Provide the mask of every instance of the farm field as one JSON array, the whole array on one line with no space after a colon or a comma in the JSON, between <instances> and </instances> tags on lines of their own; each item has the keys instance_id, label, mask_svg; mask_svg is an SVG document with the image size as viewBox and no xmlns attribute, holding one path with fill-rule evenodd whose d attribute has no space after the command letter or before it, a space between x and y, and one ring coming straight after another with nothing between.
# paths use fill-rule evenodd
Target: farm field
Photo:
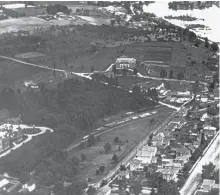
<instances>
[{"instance_id":1,"label":"farm field","mask_svg":"<svg viewBox=\"0 0 220 195\"><path fill-rule=\"evenodd\" d=\"M48 71L46 70L34 67L28 66L15 62L14 62L7 60L0 59L1 64L0 71L0 88L4 87L5 86L17 84L22 84L23 81L27 78L29 78L36 74L40 73L44 73Z\"/></svg>"},{"instance_id":2,"label":"farm field","mask_svg":"<svg viewBox=\"0 0 220 195\"><path fill-rule=\"evenodd\" d=\"M116 165L116 164L111 161L113 155L116 154L121 161L141 140L148 135L152 129L158 125L170 115L172 111L171 109L163 109L165 110L160 112L150 128L149 121L156 116L155 115L135 122L122 127L118 127L118 128L110 132L108 132L100 136L100 140L95 145L90 147L86 147L83 149L77 148L70 151L68 153L69 156L79 156L83 153L87 156L86 160L80 164L79 179L84 180L90 178L92 179L92 183L99 180L103 177L103 174L99 175L96 175L96 171L100 166L105 165L105 170L104 175ZM106 154L104 148L104 144L108 142L112 145L112 149L110 153ZM116 136L121 140L122 144L120 146L120 152L119 149L119 145L115 144L113 140Z\"/></svg>"}]
</instances>

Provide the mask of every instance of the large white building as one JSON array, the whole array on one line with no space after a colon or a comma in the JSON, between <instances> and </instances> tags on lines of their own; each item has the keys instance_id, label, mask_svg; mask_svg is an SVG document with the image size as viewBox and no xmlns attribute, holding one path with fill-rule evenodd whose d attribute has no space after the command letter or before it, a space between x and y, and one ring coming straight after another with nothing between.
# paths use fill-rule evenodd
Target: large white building
<instances>
[{"instance_id":1,"label":"large white building","mask_svg":"<svg viewBox=\"0 0 220 195\"><path fill-rule=\"evenodd\" d=\"M136 59L134 58L130 58L123 56L121 58L117 58L115 65L116 65L116 68L134 68L136 65Z\"/></svg>"}]
</instances>

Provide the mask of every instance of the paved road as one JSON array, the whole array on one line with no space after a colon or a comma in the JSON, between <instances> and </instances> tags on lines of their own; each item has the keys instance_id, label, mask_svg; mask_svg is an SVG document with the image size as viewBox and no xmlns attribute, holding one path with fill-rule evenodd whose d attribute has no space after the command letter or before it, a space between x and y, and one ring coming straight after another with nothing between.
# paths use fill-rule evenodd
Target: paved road
<instances>
[{"instance_id":1,"label":"paved road","mask_svg":"<svg viewBox=\"0 0 220 195\"><path fill-rule=\"evenodd\" d=\"M29 142L33 137L40 135L44 133L48 130L48 131L53 132L53 130L47 127L36 127L34 128L38 128L42 131L36 134L31 135L29 134L25 134L29 137L27 139L20 143L15 145L14 147L10 148L10 150L8 150L0 155L0 159L1 158L4 156L5 156L11 152L11 150L15 150L21 146L25 143ZM21 129L28 128L33 128L33 126L25 125L26 124L22 124L20 125L11 125L14 127L12 128L18 128L18 126L22 127L21 128ZM3 124L9 126L12 124L5 124Z\"/></svg>"},{"instance_id":2,"label":"paved road","mask_svg":"<svg viewBox=\"0 0 220 195\"><path fill-rule=\"evenodd\" d=\"M206 149L203 153L203 154L199 161L197 161L190 175L184 185L180 191L180 194L183 195L192 195L196 189L201 179L202 166L209 163L209 162L213 162L214 164L215 159L219 153L220 140L220 136L219 132L218 132Z\"/></svg>"},{"instance_id":3,"label":"paved road","mask_svg":"<svg viewBox=\"0 0 220 195\"><path fill-rule=\"evenodd\" d=\"M42 65L38 65L31 63L26 62L13 58L5 56L0 55L0 58L9 60L17 62L25 65L30 66L36 67L48 70L50 70L54 71L54 70L58 72L69 73L77 75L91 80L92 78L90 76L86 76L87 73L80 73L72 72L61 69L57 69L51 68L47 66Z\"/></svg>"},{"instance_id":4,"label":"paved road","mask_svg":"<svg viewBox=\"0 0 220 195\"><path fill-rule=\"evenodd\" d=\"M80 73L72 72L61 69L57 69L51 68L47 66L42 65L38 65L31 63L26 62L13 58L5 56L0 55L0 58L9 60L13 61L18 62L25 65L32 66L44 69L50 70L54 70L58 72L69 73L67 72L86 78L92 80L91 75L93 74L87 73ZM142 78L146 78L156 80L174 81L188 83L195 83L195 81L181 80L176 79L162 78L148 76L144 76L139 73L138 72L138 76ZM110 67L107 68L107 70L110 70L112 66L112 64L111 63ZM202 82L200 82L200 84L205 84L205 85L208 83Z\"/></svg>"}]
</instances>

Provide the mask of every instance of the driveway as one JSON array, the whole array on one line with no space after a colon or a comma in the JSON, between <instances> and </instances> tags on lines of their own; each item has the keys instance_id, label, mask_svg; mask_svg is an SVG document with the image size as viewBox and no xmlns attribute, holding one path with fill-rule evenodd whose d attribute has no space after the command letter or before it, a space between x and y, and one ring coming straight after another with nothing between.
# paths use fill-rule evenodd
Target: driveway
<instances>
[{"instance_id":1,"label":"driveway","mask_svg":"<svg viewBox=\"0 0 220 195\"><path fill-rule=\"evenodd\" d=\"M1 154L0 157L1 159L4 156L8 155L11 151L11 150L15 150L24 144L30 141L33 137L43 134L48 130L48 131L52 132L54 131L50 128L46 127L34 127L39 129L42 131L40 132L39 133L30 135L31 134L24 134L29 137L28 138L22 142L18 144L17 144L13 147ZM33 126L22 124L21 125L12 125L15 129L19 127L19 126L22 128L20 129L28 128L26 129L30 128L33 128ZM11 124L3 124L5 125L1 125L4 126L11 126Z\"/></svg>"}]
</instances>

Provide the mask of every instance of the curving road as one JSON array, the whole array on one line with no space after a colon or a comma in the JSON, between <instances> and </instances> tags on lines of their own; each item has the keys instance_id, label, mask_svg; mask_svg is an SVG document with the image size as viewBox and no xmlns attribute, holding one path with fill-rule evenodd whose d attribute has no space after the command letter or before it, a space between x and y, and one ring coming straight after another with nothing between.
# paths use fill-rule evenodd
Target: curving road
<instances>
[{"instance_id":1,"label":"curving road","mask_svg":"<svg viewBox=\"0 0 220 195\"><path fill-rule=\"evenodd\" d=\"M42 131L40 132L39 133L30 135L31 134L24 134L28 136L28 138L22 142L18 144L17 144L13 147L6 151L0 155L0 158L4 156L5 156L11 152L11 150L15 150L21 146L25 143L29 142L33 137L43 134L48 130L48 131L53 132L53 129L46 127L36 127L34 128L38 128ZM13 127L14 128L18 128L19 126L22 128L20 129L28 128L26 129L30 128L33 128L33 126L25 125L26 124L22 124L20 125L12 125ZM5 127L5 125L10 126L11 124L4 124Z\"/></svg>"},{"instance_id":2,"label":"curving road","mask_svg":"<svg viewBox=\"0 0 220 195\"><path fill-rule=\"evenodd\" d=\"M26 62L13 58L5 56L0 55L0 58L9 60L13 61L26 65L40 68L50 70L54 70L58 72L69 73L73 74L86 78L90 80L92 80L91 75L94 73L80 73L68 71L61 69L57 69L51 68L47 66L42 65L38 65L31 63ZM144 76L139 73L137 75L142 78L146 78L154 80L174 81L178 82L191 83L195 83L195 81L181 80L175 79L163 78L147 76ZM108 67L106 71L111 70L111 68L113 64L111 64L110 67ZM200 81L200 84L205 84L206 86L206 83ZM103 72L105 72L104 70Z\"/></svg>"}]
</instances>

